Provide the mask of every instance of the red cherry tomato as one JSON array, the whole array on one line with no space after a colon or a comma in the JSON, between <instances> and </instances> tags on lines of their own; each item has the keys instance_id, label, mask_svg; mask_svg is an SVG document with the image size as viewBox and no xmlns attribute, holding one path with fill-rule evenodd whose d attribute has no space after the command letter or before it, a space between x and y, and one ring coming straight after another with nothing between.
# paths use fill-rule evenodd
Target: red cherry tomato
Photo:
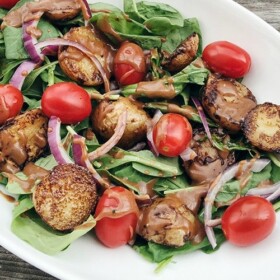
<instances>
[{"instance_id":1,"label":"red cherry tomato","mask_svg":"<svg viewBox=\"0 0 280 280\"><path fill-rule=\"evenodd\" d=\"M73 83L69 82L61 82L48 87L44 92L42 96L41 104L44 114L48 116L48 117L55 116L60 118L62 123L67 124L74 124L79 122L83 120L89 116L92 109L91 105L91 101L88 93L81 87Z\"/></svg>"},{"instance_id":2,"label":"red cherry tomato","mask_svg":"<svg viewBox=\"0 0 280 280\"><path fill-rule=\"evenodd\" d=\"M139 215L139 210L134 197L132 193L128 190L122 187L115 187L106 190L101 197L97 205L95 213L95 218L97 221L95 228L96 235L99 240L106 246L112 248L127 244L128 242L132 240L135 234L136 228L137 223Z\"/></svg>"},{"instance_id":3,"label":"red cherry tomato","mask_svg":"<svg viewBox=\"0 0 280 280\"><path fill-rule=\"evenodd\" d=\"M246 75L250 69L251 63L251 59L249 54L243 49L236 45L226 41L216 41L206 46L202 54L202 58L206 64L208 68L214 72L216 72L228 77L233 78L240 78Z\"/></svg>"},{"instance_id":4,"label":"red cherry tomato","mask_svg":"<svg viewBox=\"0 0 280 280\"><path fill-rule=\"evenodd\" d=\"M222 229L226 237L229 241L235 245L240 246L247 246L252 245L266 238L272 231L275 225L276 220L276 216L275 212L271 203L265 199L261 197L251 196L247 196L239 199L227 208L222 217Z\"/></svg>"},{"instance_id":5,"label":"red cherry tomato","mask_svg":"<svg viewBox=\"0 0 280 280\"><path fill-rule=\"evenodd\" d=\"M0 6L1 8L10 9L18 2L20 1L18 0L0 0Z\"/></svg>"},{"instance_id":6,"label":"red cherry tomato","mask_svg":"<svg viewBox=\"0 0 280 280\"><path fill-rule=\"evenodd\" d=\"M19 114L23 105L24 100L21 91L19 90L15 87L11 85L0 85L0 124L2 124L10 118L14 117Z\"/></svg>"},{"instance_id":7,"label":"red cherry tomato","mask_svg":"<svg viewBox=\"0 0 280 280\"><path fill-rule=\"evenodd\" d=\"M190 124L186 118L178 114L172 113L167 114L163 115L153 128L153 138L154 144L158 152L163 155L169 157L174 157L180 155L189 145L192 138L192 128Z\"/></svg>"},{"instance_id":8,"label":"red cherry tomato","mask_svg":"<svg viewBox=\"0 0 280 280\"><path fill-rule=\"evenodd\" d=\"M146 72L146 65L145 56L143 50L136 44L129 42L124 42L118 50L114 59L114 75L117 81L121 85L128 85L140 82L144 79Z\"/></svg>"}]
</instances>

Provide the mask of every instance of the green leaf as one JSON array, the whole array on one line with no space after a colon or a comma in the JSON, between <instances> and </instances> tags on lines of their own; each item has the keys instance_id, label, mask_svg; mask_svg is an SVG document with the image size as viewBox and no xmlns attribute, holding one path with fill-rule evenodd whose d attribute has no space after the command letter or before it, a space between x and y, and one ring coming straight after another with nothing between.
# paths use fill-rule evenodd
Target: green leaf
<instances>
[{"instance_id":1,"label":"green leaf","mask_svg":"<svg viewBox=\"0 0 280 280\"><path fill-rule=\"evenodd\" d=\"M42 252L49 255L54 255L68 247L72 242L84 235L89 231L95 226L95 221L92 216L80 226L73 230L72 232L68 233L59 232L52 229L42 222L41 218L34 211L30 210L23 215L18 216L14 218L12 222L11 229L14 234L31 245L32 246Z\"/></svg>"},{"instance_id":2,"label":"green leaf","mask_svg":"<svg viewBox=\"0 0 280 280\"><path fill-rule=\"evenodd\" d=\"M172 176L176 176L182 174L182 170L178 164L173 165L177 159L173 159L172 163L168 160L162 157L155 157L150 151L130 152L116 148L115 148L106 155L100 158L98 161L101 165L100 164L100 169L104 169L109 170L120 166L129 163L137 163L145 166L140 170L145 174L150 176L149 172L154 175L155 169L157 170L157 176L165 177ZM136 168L141 169L136 164ZM144 172L147 171L147 173Z\"/></svg>"},{"instance_id":3,"label":"green leaf","mask_svg":"<svg viewBox=\"0 0 280 280\"><path fill-rule=\"evenodd\" d=\"M206 238L201 242L197 244L192 244L191 242L187 242L184 246L176 248L166 246L150 242L145 243L137 241L133 247L134 249L142 255L148 260L152 262L159 263L177 255L190 253L194 251L202 249L206 253L211 253L217 250L220 246L225 240L223 233L219 230L215 230L215 234L217 241L218 246L213 250L207 238Z\"/></svg>"},{"instance_id":4,"label":"green leaf","mask_svg":"<svg viewBox=\"0 0 280 280\"><path fill-rule=\"evenodd\" d=\"M272 164L271 179L274 183L276 183L280 181L280 167L273 163Z\"/></svg>"},{"instance_id":5,"label":"green leaf","mask_svg":"<svg viewBox=\"0 0 280 280\"><path fill-rule=\"evenodd\" d=\"M130 18L134 19L134 20L139 22L142 23L147 19L144 14L140 14L137 8L136 2L133 0L125 0L123 1L124 5L124 10L125 14L129 15Z\"/></svg>"},{"instance_id":6,"label":"green leaf","mask_svg":"<svg viewBox=\"0 0 280 280\"><path fill-rule=\"evenodd\" d=\"M198 53L197 51L197 56L200 56L202 52L202 37L200 28L198 20L195 18L189 18L191 19L186 19L185 18L183 27L172 30L167 34L166 39L162 46L162 49L167 52L172 53L177 47L180 43L193 33L195 32L199 35L200 39Z\"/></svg>"},{"instance_id":7,"label":"green leaf","mask_svg":"<svg viewBox=\"0 0 280 280\"><path fill-rule=\"evenodd\" d=\"M190 187L190 185L184 173L182 175L170 178L159 178L159 179L156 183L153 189L157 192L164 194L170 193Z\"/></svg>"},{"instance_id":8,"label":"green leaf","mask_svg":"<svg viewBox=\"0 0 280 280\"><path fill-rule=\"evenodd\" d=\"M14 207L13 212L13 220L20 216L22 214L26 212L34 207L32 200L30 197L31 196L25 196L25 198L21 199L18 204Z\"/></svg>"}]
</instances>

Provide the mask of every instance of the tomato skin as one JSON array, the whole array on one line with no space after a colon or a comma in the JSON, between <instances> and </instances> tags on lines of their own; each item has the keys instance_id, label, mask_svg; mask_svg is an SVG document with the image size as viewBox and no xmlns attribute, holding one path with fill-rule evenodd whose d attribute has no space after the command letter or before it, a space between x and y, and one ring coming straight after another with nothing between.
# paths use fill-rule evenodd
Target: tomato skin
<instances>
[{"instance_id":1,"label":"tomato skin","mask_svg":"<svg viewBox=\"0 0 280 280\"><path fill-rule=\"evenodd\" d=\"M267 237L272 231L275 225L276 221L276 216L275 212L271 203L265 199L261 197L253 196L246 196L239 199L227 208L222 217L222 229L228 241L233 244L239 246L247 246L252 245L261 241Z\"/></svg>"},{"instance_id":2,"label":"tomato skin","mask_svg":"<svg viewBox=\"0 0 280 280\"><path fill-rule=\"evenodd\" d=\"M61 82L48 87L44 92L42 96L41 104L44 114L49 117L54 116L59 117L63 124L74 124L79 122L83 120L89 116L92 109L90 97L88 93L81 87L73 83L69 82Z\"/></svg>"},{"instance_id":3,"label":"tomato skin","mask_svg":"<svg viewBox=\"0 0 280 280\"><path fill-rule=\"evenodd\" d=\"M18 1L19 3L19 0L0 0L0 7L7 9L11 9Z\"/></svg>"},{"instance_id":4,"label":"tomato skin","mask_svg":"<svg viewBox=\"0 0 280 280\"><path fill-rule=\"evenodd\" d=\"M178 114L172 113L167 113L169 114L164 114L156 124L153 129L153 138L154 144L158 152L163 155L169 157L174 157L180 155L189 145L192 138L192 128L190 124L186 118Z\"/></svg>"},{"instance_id":5,"label":"tomato skin","mask_svg":"<svg viewBox=\"0 0 280 280\"><path fill-rule=\"evenodd\" d=\"M19 114L23 105L24 101L23 96L20 90L19 90L15 87L11 85L0 85L0 124L2 124L10 118L14 117Z\"/></svg>"},{"instance_id":6,"label":"tomato skin","mask_svg":"<svg viewBox=\"0 0 280 280\"><path fill-rule=\"evenodd\" d=\"M146 61L144 53L140 46L131 42L124 42L118 50L115 56L114 61L113 71L117 82L122 86L137 83L143 80L146 74Z\"/></svg>"},{"instance_id":7,"label":"tomato skin","mask_svg":"<svg viewBox=\"0 0 280 280\"><path fill-rule=\"evenodd\" d=\"M205 47L202 54L202 58L206 64L208 68L214 72L216 72L228 77L233 78L240 78L244 76L249 72L251 65L251 58L249 54L245 50L234 44L227 41L218 41L211 43Z\"/></svg>"},{"instance_id":8,"label":"tomato skin","mask_svg":"<svg viewBox=\"0 0 280 280\"><path fill-rule=\"evenodd\" d=\"M105 191L98 202L95 213L95 218L97 221L95 228L95 232L98 239L106 246L110 248L115 248L126 244L133 239L135 233L139 215L139 211L133 195L130 191L122 187L114 187Z\"/></svg>"}]
</instances>

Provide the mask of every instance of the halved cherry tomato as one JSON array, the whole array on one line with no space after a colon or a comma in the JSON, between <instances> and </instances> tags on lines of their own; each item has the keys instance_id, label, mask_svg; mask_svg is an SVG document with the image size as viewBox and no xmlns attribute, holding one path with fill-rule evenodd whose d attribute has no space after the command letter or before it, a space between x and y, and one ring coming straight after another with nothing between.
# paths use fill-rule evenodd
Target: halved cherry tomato
<instances>
[{"instance_id":1,"label":"halved cherry tomato","mask_svg":"<svg viewBox=\"0 0 280 280\"><path fill-rule=\"evenodd\" d=\"M226 237L229 241L235 245L240 246L247 246L252 245L266 238L272 231L275 225L276 220L276 216L275 212L271 203L265 199L261 197L253 196L246 196L239 199L227 208L222 217L222 229Z\"/></svg>"},{"instance_id":2,"label":"halved cherry tomato","mask_svg":"<svg viewBox=\"0 0 280 280\"><path fill-rule=\"evenodd\" d=\"M153 138L154 144L158 152L163 155L169 157L174 157L180 155L189 145L192 138L192 128L189 122L186 118L181 115L173 113L167 113L169 114L164 114L156 124L153 129Z\"/></svg>"},{"instance_id":3,"label":"halved cherry tomato","mask_svg":"<svg viewBox=\"0 0 280 280\"><path fill-rule=\"evenodd\" d=\"M74 124L79 122L83 120L89 116L92 110L91 101L88 93L81 87L76 84L69 82L61 82L48 87L44 92L42 96L41 104L44 114L48 116L48 117L55 116L60 118L62 123L67 124Z\"/></svg>"},{"instance_id":4,"label":"halved cherry tomato","mask_svg":"<svg viewBox=\"0 0 280 280\"><path fill-rule=\"evenodd\" d=\"M132 193L128 190L122 187L114 187L105 191L98 202L95 213L95 218L97 222L95 229L96 235L99 240L107 247L114 248L126 244L133 239L135 235L136 227L139 215L139 210L134 197Z\"/></svg>"},{"instance_id":5,"label":"halved cherry tomato","mask_svg":"<svg viewBox=\"0 0 280 280\"><path fill-rule=\"evenodd\" d=\"M140 82L144 79L146 72L146 62L144 53L140 46L136 44L129 42L124 42L118 50L114 59L114 75L117 81L121 85L128 85Z\"/></svg>"},{"instance_id":6,"label":"halved cherry tomato","mask_svg":"<svg viewBox=\"0 0 280 280\"><path fill-rule=\"evenodd\" d=\"M246 75L250 69L251 63L251 59L249 54L245 50L234 44L227 41L217 41L210 44L205 47L202 54L202 58L206 64L208 68L214 72L216 72L228 77L233 78L240 78Z\"/></svg>"},{"instance_id":7,"label":"halved cherry tomato","mask_svg":"<svg viewBox=\"0 0 280 280\"><path fill-rule=\"evenodd\" d=\"M0 7L7 9L11 9L18 1L19 3L19 0L0 0Z\"/></svg>"},{"instance_id":8,"label":"halved cherry tomato","mask_svg":"<svg viewBox=\"0 0 280 280\"><path fill-rule=\"evenodd\" d=\"M19 114L23 105L24 100L21 91L19 90L15 87L11 85L0 85L0 124L2 124L10 118L14 117Z\"/></svg>"}]
</instances>

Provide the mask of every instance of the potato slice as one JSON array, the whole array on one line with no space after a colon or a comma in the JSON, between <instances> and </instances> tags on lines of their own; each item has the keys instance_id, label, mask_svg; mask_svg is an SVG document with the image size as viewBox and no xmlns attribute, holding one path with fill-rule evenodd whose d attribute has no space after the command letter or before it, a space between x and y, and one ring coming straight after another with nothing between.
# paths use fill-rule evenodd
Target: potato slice
<instances>
[{"instance_id":1,"label":"potato slice","mask_svg":"<svg viewBox=\"0 0 280 280\"><path fill-rule=\"evenodd\" d=\"M269 152L280 152L280 105L276 105L268 102L267 103L261 104L257 106L249 112L245 118L243 125L243 130L246 137L251 143L253 145L261 150Z\"/></svg>"},{"instance_id":2,"label":"potato slice","mask_svg":"<svg viewBox=\"0 0 280 280\"><path fill-rule=\"evenodd\" d=\"M82 85L91 86L96 86L104 83L101 75L95 64L84 54L76 48L70 46L60 47L58 58L60 67L61 67L65 74L73 80ZM75 27L65 34L64 38L69 40L74 41L82 45L88 49L98 60L102 66L109 80L112 72L114 52L112 48L99 36L95 30L89 27Z\"/></svg>"},{"instance_id":3,"label":"potato slice","mask_svg":"<svg viewBox=\"0 0 280 280\"><path fill-rule=\"evenodd\" d=\"M197 51L198 51L199 43L199 37L197 33L194 33L189 36L177 47L173 53L166 57L162 64L162 66L166 68L168 71L173 72L178 72L180 71L188 65L195 59Z\"/></svg>"},{"instance_id":4,"label":"potato slice","mask_svg":"<svg viewBox=\"0 0 280 280\"><path fill-rule=\"evenodd\" d=\"M257 105L256 99L250 90L244 85L240 83L233 79L225 78L221 78L214 75L210 75L207 82L203 95L202 99L202 103L203 107L210 117L222 127L233 133L238 133L241 129L241 124L248 112L252 109Z\"/></svg>"}]
</instances>

